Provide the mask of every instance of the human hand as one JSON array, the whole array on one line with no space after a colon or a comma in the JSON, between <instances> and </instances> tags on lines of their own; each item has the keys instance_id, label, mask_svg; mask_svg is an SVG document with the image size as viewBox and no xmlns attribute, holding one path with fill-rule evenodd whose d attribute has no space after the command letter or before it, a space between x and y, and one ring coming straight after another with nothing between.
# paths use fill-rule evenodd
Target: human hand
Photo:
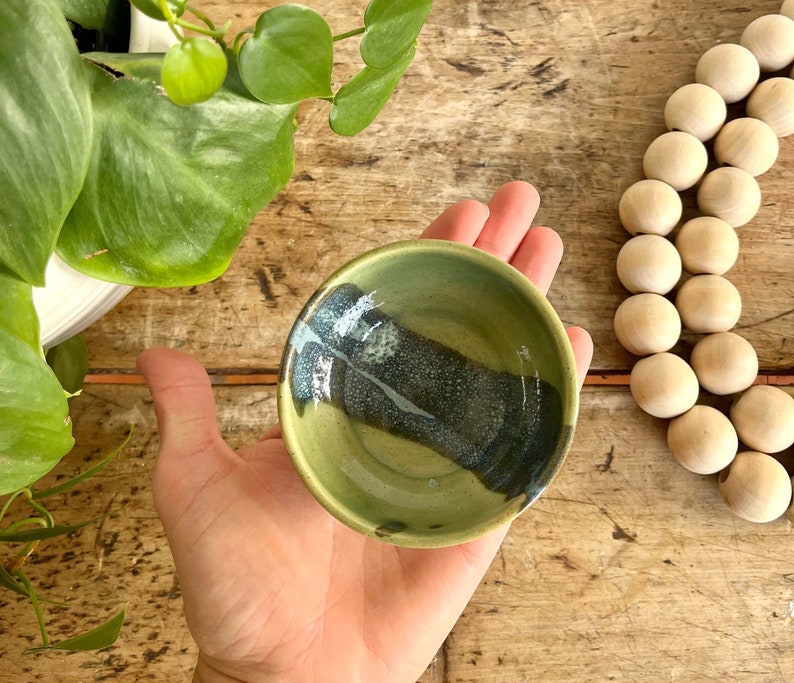
<instances>
[{"instance_id":1,"label":"human hand","mask_svg":"<svg viewBox=\"0 0 794 683\"><path fill-rule=\"evenodd\" d=\"M200 650L194 680L208 683L232 681L309 683L334 682L412 683L422 674L477 587L507 532L507 526L479 539L457 546L435 549L404 549L365 537L341 524L317 503L294 470L277 427L257 442L235 452L224 443L217 426L213 393L205 371L195 360L175 350L153 349L142 353L137 363L150 388L161 433L160 450L154 473L154 500L170 543L182 591L187 622ZM511 263L546 293L562 258L562 242L554 230L530 226L540 202L536 190L524 182L512 182L498 189L488 205L466 200L450 207L425 230L422 237L456 241L479 247ZM581 386L592 356L592 341L582 328L569 328Z\"/></svg>"}]
</instances>

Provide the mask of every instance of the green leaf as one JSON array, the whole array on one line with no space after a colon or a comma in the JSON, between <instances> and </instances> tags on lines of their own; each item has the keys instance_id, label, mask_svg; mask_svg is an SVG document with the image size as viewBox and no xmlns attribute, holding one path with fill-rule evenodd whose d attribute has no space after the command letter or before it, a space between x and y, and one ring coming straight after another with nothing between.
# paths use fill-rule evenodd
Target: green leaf
<instances>
[{"instance_id":1,"label":"green leaf","mask_svg":"<svg viewBox=\"0 0 794 683\"><path fill-rule=\"evenodd\" d=\"M4 329L0 329L0 495L7 494L32 483L49 471L73 446L67 403L63 389L41 353L20 338Z\"/></svg>"},{"instance_id":2,"label":"green leaf","mask_svg":"<svg viewBox=\"0 0 794 683\"><path fill-rule=\"evenodd\" d=\"M1 564L0 567L0 586L29 598L29 593L24 586L19 583Z\"/></svg>"},{"instance_id":3,"label":"green leaf","mask_svg":"<svg viewBox=\"0 0 794 683\"><path fill-rule=\"evenodd\" d=\"M38 500L62 493L70 489L100 472L108 464L118 455L129 442L134 431L132 426L123 442L107 456L98 463L82 473L66 481L45 490L37 491L33 492L32 497L34 500Z\"/></svg>"},{"instance_id":4,"label":"green leaf","mask_svg":"<svg viewBox=\"0 0 794 683\"><path fill-rule=\"evenodd\" d=\"M40 333L39 320L32 299L32 286L22 281L0 268L0 312L0 327L21 339L35 349L40 350Z\"/></svg>"},{"instance_id":5,"label":"green leaf","mask_svg":"<svg viewBox=\"0 0 794 683\"><path fill-rule=\"evenodd\" d=\"M124 621L126 609L126 605L120 611L100 626L84 634L42 647L36 647L25 650L24 654L33 654L52 650L77 652L97 650L111 646L117 640Z\"/></svg>"},{"instance_id":6,"label":"green leaf","mask_svg":"<svg viewBox=\"0 0 794 683\"><path fill-rule=\"evenodd\" d=\"M204 38L192 37L173 45L166 55L162 68L162 83L170 99L175 103L181 105L190 105L205 101L214 95L223 84L227 73L227 59L223 49L216 42Z\"/></svg>"},{"instance_id":7,"label":"green leaf","mask_svg":"<svg viewBox=\"0 0 794 683\"><path fill-rule=\"evenodd\" d=\"M402 60L403 55L413 46L432 8L432 0L372 0L365 11L364 20L366 29L360 45L360 52L365 64L374 69L385 69Z\"/></svg>"},{"instance_id":8,"label":"green leaf","mask_svg":"<svg viewBox=\"0 0 794 683\"><path fill-rule=\"evenodd\" d=\"M165 16L160 8L158 0L130 0L133 5L144 14L156 20L165 20ZM188 0L167 0L167 6L174 15L178 17L182 15Z\"/></svg>"},{"instance_id":9,"label":"green leaf","mask_svg":"<svg viewBox=\"0 0 794 683\"><path fill-rule=\"evenodd\" d=\"M51 538L72 533L82 528L95 522L97 520L88 520L83 522L71 525L58 525L50 527L40 527L29 529L6 531L0 531L0 542L4 542L23 543Z\"/></svg>"},{"instance_id":10,"label":"green leaf","mask_svg":"<svg viewBox=\"0 0 794 683\"><path fill-rule=\"evenodd\" d=\"M331 80L333 65L333 40L330 28L325 20L315 11L296 5L283 5L264 12L257 21L253 35L243 44L239 54L240 75L245 85L254 96L264 102L275 104L295 103L310 98L328 98L332 97Z\"/></svg>"},{"instance_id":11,"label":"green leaf","mask_svg":"<svg viewBox=\"0 0 794 683\"><path fill-rule=\"evenodd\" d=\"M252 219L290 179L294 163L293 140L296 106L267 106L249 96L231 69L223 88L207 102L184 108L172 103L157 84L163 57L155 55L115 55L94 53L86 57L111 67L113 74L96 65L91 66L96 131L88 175L82 192L65 223L58 244L58 253L73 268L97 278L133 285L166 287L200 284L222 275Z\"/></svg>"},{"instance_id":12,"label":"green leaf","mask_svg":"<svg viewBox=\"0 0 794 683\"><path fill-rule=\"evenodd\" d=\"M87 29L94 29L117 38L129 38L130 18L129 2L125 0L55 0L66 18Z\"/></svg>"},{"instance_id":13,"label":"green leaf","mask_svg":"<svg viewBox=\"0 0 794 683\"><path fill-rule=\"evenodd\" d=\"M91 133L90 92L78 51L63 15L53 0L27 0L23 2L0 2L0 25L6 28L0 41L0 186L3 192L0 207L0 263L31 284L44 284L44 272L64 219L81 188L87 167Z\"/></svg>"},{"instance_id":14,"label":"green leaf","mask_svg":"<svg viewBox=\"0 0 794 683\"><path fill-rule=\"evenodd\" d=\"M47 350L45 358L48 364L52 369L64 390L68 393L73 395L78 393L82 388L88 367L88 351L85 343L80 335L76 335Z\"/></svg>"},{"instance_id":15,"label":"green leaf","mask_svg":"<svg viewBox=\"0 0 794 683\"><path fill-rule=\"evenodd\" d=\"M414 57L416 47L412 47L402 59L383 71L366 67L338 90L329 117L330 127L340 135L352 136L358 133L369 125L385 105L402 76Z\"/></svg>"}]
</instances>

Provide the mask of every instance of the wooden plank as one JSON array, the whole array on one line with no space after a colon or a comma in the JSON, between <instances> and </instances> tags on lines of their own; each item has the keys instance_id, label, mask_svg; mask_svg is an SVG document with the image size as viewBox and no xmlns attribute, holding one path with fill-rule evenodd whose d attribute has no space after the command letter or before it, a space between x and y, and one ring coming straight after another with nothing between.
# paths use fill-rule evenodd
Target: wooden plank
<instances>
[{"instance_id":1,"label":"wooden plank","mask_svg":"<svg viewBox=\"0 0 794 683\"><path fill-rule=\"evenodd\" d=\"M542 681L546 682L668 680L782 681L794 678L794 654L790 647L794 592L788 547L792 525L783 519L763 526L743 522L724 509L713 476L695 476L673 463L665 448L664 423L640 413L624 387L586 387L574 446L561 473L543 497L516 522L485 579L421 683ZM137 424L133 439L121 458L94 480L54 503L56 520L66 524L114 510L101 528L89 527L68 538L44 542L28 568L34 581L50 599L75 603L71 609L47 608L52 635L57 638L91 626L128 601L128 619L118 644L100 653L30 657L19 654L35 643L37 632L32 610L25 601L3 593L3 629L0 643L2 683L112 681L187 681L197 652L182 616L181 598L168 548L152 503L150 485L157 441L152 405L144 386L89 386L75 407L78 448L58 469L59 475L72 474L117 445L131 422ZM273 387L216 387L220 428L235 448L256 438L276 420Z\"/></svg>"},{"instance_id":2,"label":"wooden plank","mask_svg":"<svg viewBox=\"0 0 794 683\"><path fill-rule=\"evenodd\" d=\"M87 332L92 368L130 369L139 350L157 344L187 349L212 368L276 368L289 327L313 289L336 267L369 248L414 236L446 206L465 196L485 200L500 183L520 177L538 185L544 201L537 221L557 227L566 241L566 256L550 296L566 324L580 323L592 331L596 343L595 370L628 369L634 359L619 347L610 329L614 310L626 294L613 273L616 254L627 237L617 218L616 205L624 188L641 178L641 158L648 143L663 131L663 103L676 88L692 80L697 58L717 42L736 41L750 20L779 8L779 0L764 0L751 6L732 0L707 4L684 1L656 6L634 0L569 3L557 0L530 3L438 0L420 40L419 54L392 102L368 131L353 139L339 139L326 129L327 104L315 102L303 108L296 143L295 176L275 201L258 216L226 275L213 283L175 291L138 290ZM788 340L792 326L794 282L790 275L794 233L794 140L783 139L778 164L759 179L765 198L757 219L740 229L741 257L729 275L744 297L744 311L738 328L757 348L762 369L781 375L793 369ZM239 28L253 23L258 2L207 3L214 15L232 17ZM358 3L309 2L330 15L335 31L350 27ZM684 339L677 349L686 354L692 339ZM693 197L686 197L687 215L692 213Z\"/></svg>"}]
</instances>

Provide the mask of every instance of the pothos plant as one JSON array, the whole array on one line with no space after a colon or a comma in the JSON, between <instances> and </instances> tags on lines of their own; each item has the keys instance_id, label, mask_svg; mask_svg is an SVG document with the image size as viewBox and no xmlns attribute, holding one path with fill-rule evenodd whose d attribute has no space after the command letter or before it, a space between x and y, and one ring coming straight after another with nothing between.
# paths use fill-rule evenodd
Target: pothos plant
<instances>
[{"instance_id":1,"label":"pothos plant","mask_svg":"<svg viewBox=\"0 0 794 683\"><path fill-rule=\"evenodd\" d=\"M132 54L112 47L124 42L129 23L129 0L28 0L0 3L0 25L7 27L0 45L0 496L8 496L0 508L0 541L16 544L11 558L0 565L0 586L29 597L41 627L42 648L79 649L102 647L115 641L124 611L90 633L53 644L47 637L41 603L23 568L39 541L80 527L58 525L41 501L79 483L107 462L52 489L38 490L36 483L74 447L68 400L79 389L85 369L85 352L78 341L45 354L40 344L38 319L32 300L32 286L44 286L46 264L55 253L74 269L95 278L135 286L163 287L190 286L213 280L225 271L251 220L287 184L294 167L293 139L299 102L315 98L328 102L330 128L342 135L356 135L376 117L414 57L417 37L430 11L432 0L372 0L350 30L335 35L319 13L298 5L281 5L265 10L252 27L231 36L231 22L216 22L185 0L131 0L139 11L170 26L176 42L166 54ZM340 85L334 83L334 45L338 40L358 39L362 64L354 76ZM31 513L10 523L4 522L14 502L23 501Z\"/></svg>"}]
</instances>

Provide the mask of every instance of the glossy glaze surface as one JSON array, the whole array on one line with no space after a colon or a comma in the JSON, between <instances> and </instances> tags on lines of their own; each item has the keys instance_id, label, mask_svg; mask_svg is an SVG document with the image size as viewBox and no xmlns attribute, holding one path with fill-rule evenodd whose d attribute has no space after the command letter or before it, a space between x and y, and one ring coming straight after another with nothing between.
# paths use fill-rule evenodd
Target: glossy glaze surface
<instances>
[{"instance_id":1,"label":"glossy glaze surface","mask_svg":"<svg viewBox=\"0 0 794 683\"><path fill-rule=\"evenodd\" d=\"M442 545L472 538L515 516L542 492L559 466L570 443L577 408L572 358L562 326L541 294L513 268L478 250L444 242L425 240L393 244L360 257L338 271L311 298L293 327L284 355L279 391L282 428L295 465L316 497L337 517L359 531L403 545Z\"/></svg>"}]
</instances>

